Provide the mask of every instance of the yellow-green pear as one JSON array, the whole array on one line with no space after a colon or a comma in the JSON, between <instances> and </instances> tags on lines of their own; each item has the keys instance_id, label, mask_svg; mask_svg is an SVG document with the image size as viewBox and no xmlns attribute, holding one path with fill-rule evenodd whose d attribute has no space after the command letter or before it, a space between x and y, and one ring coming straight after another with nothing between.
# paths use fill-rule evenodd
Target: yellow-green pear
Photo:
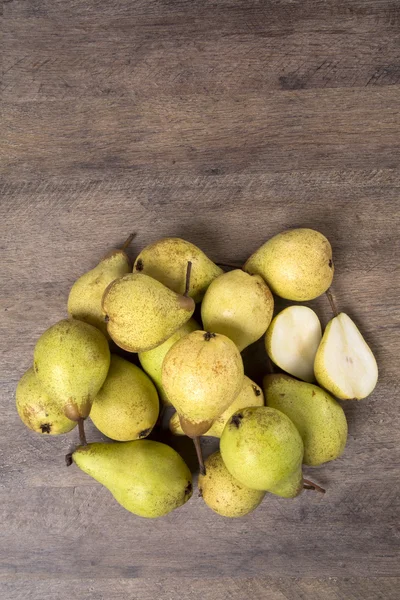
<instances>
[{"instance_id":1,"label":"yellow-green pear","mask_svg":"<svg viewBox=\"0 0 400 600\"><path fill-rule=\"evenodd\" d=\"M202 329L194 319L191 319L183 325L170 337L164 342L158 346L150 350L138 353L139 359L142 367L151 378L157 387L160 399L164 405L169 406L171 405L163 388L161 379L162 371L162 364L165 356L170 348L180 339L193 331Z\"/></svg>"},{"instance_id":2,"label":"yellow-green pear","mask_svg":"<svg viewBox=\"0 0 400 600\"><path fill-rule=\"evenodd\" d=\"M318 317L313 310L305 306L294 305L283 310L274 318L266 333L265 340L266 351L271 360L283 370L307 382L315 382L314 369L314 362L316 353L322 337L321 325Z\"/></svg>"},{"instance_id":3,"label":"yellow-green pear","mask_svg":"<svg viewBox=\"0 0 400 600\"><path fill-rule=\"evenodd\" d=\"M134 264L134 270L148 275L159 281L172 290L179 294L184 294L186 283L186 271L188 261L192 263L192 271L188 295L196 302L201 301L208 286L219 275L224 271L214 263L194 244L179 238L164 238L144 248L138 256Z\"/></svg>"},{"instance_id":4,"label":"yellow-green pear","mask_svg":"<svg viewBox=\"0 0 400 600\"><path fill-rule=\"evenodd\" d=\"M314 370L318 383L332 393L336 397L344 400L349 399L362 399L371 394L375 387L378 379L378 368L374 355L355 324L347 314L341 312L328 323L315 357Z\"/></svg>"},{"instance_id":5,"label":"yellow-green pear","mask_svg":"<svg viewBox=\"0 0 400 600\"><path fill-rule=\"evenodd\" d=\"M341 455L346 445L348 428L346 418L342 407L329 393L315 385L297 380L285 374L274 374L264 377L264 388L267 405L280 411L290 418L298 430L302 438L304 446L304 463L311 466L316 466L335 459Z\"/></svg>"},{"instance_id":6,"label":"yellow-green pear","mask_svg":"<svg viewBox=\"0 0 400 600\"><path fill-rule=\"evenodd\" d=\"M94 400L90 414L91 419L97 428L105 435L114 440L121 441L129 441L148 437L157 420L159 412L159 403L157 391L151 380L139 367L116 355L112 354L108 375L101 389Z\"/></svg>"},{"instance_id":7,"label":"yellow-green pear","mask_svg":"<svg viewBox=\"0 0 400 600\"><path fill-rule=\"evenodd\" d=\"M103 311L107 317L107 330L110 336L118 346L130 352L141 352L149 350L161 344L177 331L182 325L188 321L194 312L195 304L191 298L178 294L150 276L140 273L130 273L110 284L104 294L102 304Z\"/></svg>"},{"instance_id":8,"label":"yellow-green pear","mask_svg":"<svg viewBox=\"0 0 400 600\"><path fill-rule=\"evenodd\" d=\"M226 424L233 414L242 408L245 408L251 406L264 406L264 395L260 387L248 377L244 376L242 387L238 395L229 407L218 417L217 417L208 431L204 435L220 438ZM169 423L169 427L172 433L176 435L185 435L180 424L179 414L175 412L172 416Z\"/></svg>"},{"instance_id":9,"label":"yellow-green pear","mask_svg":"<svg viewBox=\"0 0 400 600\"><path fill-rule=\"evenodd\" d=\"M232 476L246 486L252 489L268 491L286 497L294 497L302 490L302 480L301 471L303 455L303 443L299 433L290 419L283 413L273 408L267 407L248 407L235 413L225 427L220 442L220 450L225 465Z\"/></svg>"},{"instance_id":10,"label":"yellow-green pear","mask_svg":"<svg viewBox=\"0 0 400 600\"><path fill-rule=\"evenodd\" d=\"M79 468L106 487L118 502L127 510L141 517L154 518L162 516L181 506L190 499L192 492L192 476L186 464L177 452L167 445L146 439L126 442L114 443L94 443L78 447L72 455L72 459Z\"/></svg>"},{"instance_id":11,"label":"yellow-green pear","mask_svg":"<svg viewBox=\"0 0 400 600\"><path fill-rule=\"evenodd\" d=\"M251 512L258 507L265 495L265 492L248 488L244 486L232 476L226 468L222 459L220 452L216 452L206 459L205 463L206 475L199 475L198 484L199 491L206 504L215 512L226 517L241 517Z\"/></svg>"},{"instance_id":12,"label":"yellow-green pear","mask_svg":"<svg viewBox=\"0 0 400 600\"><path fill-rule=\"evenodd\" d=\"M259 248L247 261L243 269L248 272L261 275L274 293L283 298L296 301L307 301L318 297L328 289L332 282L334 270L331 245L325 236L319 232L311 229L301 228L285 231L275 236Z\"/></svg>"},{"instance_id":13,"label":"yellow-green pear","mask_svg":"<svg viewBox=\"0 0 400 600\"><path fill-rule=\"evenodd\" d=\"M273 297L267 285L260 275L251 275L239 269L219 275L209 286L202 302L201 313L203 325L206 330L225 335L234 341L240 351L259 339L266 331L272 319L274 304Z\"/></svg>"},{"instance_id":14,"label":"yellow-green pear","mask_svg":"<svg viewBox=\"0 0 400 600\"><path fill-rule=\"evenodd\" d=\"M203 331L195 331L178 340L168 352L164 359L162 370L162 384L170 401L178 413L183 431L190 437L197 437L207 432L214 420L226 410L239 393L243 384L244 375L242 358L235 344L226 336Z\"/></svg>"},{"instance_id":15,"label":"yellow-green pear","mask_svg":"<svg viewBox=\"0 0 400 600\"><path fill-rule=\"evenodd\" d=\"M43 333L36 344L34 351L34 371L40 382L49 396L55 401L66 416L73 421L77 421L88 416L94 399L104 382L108 372L110 361L110 354L108 342L104 335L95 327L85 322L73 319L67 319L58 322Z\"/></svg>"},{"instance_id":16,"label":"yellow-green pear","mask_svg":"<svg viewBox=\"0 0 400 600\"><path fill-rule=\"evenodd\" d=\"M53 400L46 392L35 375L33 368L30 368L22 377L17 385L16 394L16 405L18 413L21 419L26 426L37 433L55 435L66 433L72 430L78 424L66 417L59 404Z\"/></svg>"}]
</instances>

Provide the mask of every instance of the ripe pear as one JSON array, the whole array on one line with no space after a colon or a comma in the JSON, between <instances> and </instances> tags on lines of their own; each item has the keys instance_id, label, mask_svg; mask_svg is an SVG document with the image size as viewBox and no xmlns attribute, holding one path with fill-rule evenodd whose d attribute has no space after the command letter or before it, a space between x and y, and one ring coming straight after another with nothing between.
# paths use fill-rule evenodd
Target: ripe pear
<instances>
[{"instance_id":1,"label":"ripe pear","mask_svg":"<svg viewBox=\"0 0 400 600\"><path fill-rule=\"evenodd\" d=\"M266 333L265 340L266 351L271 360L283 370L302 380L309 382L315 381L314 370L314 362L316 353L322 337L321 325L318 317L313 310L305 306L294 305L283 310L274 318Z\"/></svg>"},{"instance_id":2,"label":"ripe pear","mask_svg":"<svg viewBox=\"0 0 400 600\"><path fill-rule=\"evenodd\" d=\"M293 497L300 493L302 486L302 479L301 468L303 456L303 443L299 433L290 419L280 411L269 407L248 407L235 413L225 427L220 442L220 450L224 463L231 475L248 488L267 491L286 497Z\"/></svg>"},{"instance_id":3,"label":"ripe pear","mask_svg":"<svg viewBox=\"0 0 400 600\"><path fill-rule=\"evenodd\" d=\"M151 380L139 367L116 355L112 354L109 372L101 389L94 400L90 414L91 419L97 428L105 435L114 440L121 441L128 441L147 437L155 425L159 412L159 403L157 391Z\"/></svg>"},{"instance_id":4,"label":"ripe pear","mask_svg":"<svg viewBox=\"0 0 400 600\"><path fill-rule=\"evenodd\" d=\"M208 431L204 435L220 438L226 424L233 414L242 408L245 408L251 406L264 406L264 395L262 391L251 379L246 376L244 376L242 387L238 395L229 407L218 417L217 417ZM172 416L169 423L169 427L172 433L176 435L184 435L180 422L178 413L175 412Z\"/></svg>"},{"instance_id":5,"label":"ripe pear","mask_svg":"<svg viewBox=\"0 0 400 600\"><path fill-rule=\"evenodd\" d=\"M182 325L188 321L194 312L195 304L191 298L175 293L158 281L147 275L140 273L131 273L109 284L104 294L102 304L103 311L107 316L107 330L110 336L118 346L130 352L141 352L149 350L161 344L177 331Z\"/></svg>"},{"instance_id":6,"label":"ripe pear","mask_svg":"<svg viewBox=\"0 0 400 600\"><path fill-rule=\"evenodd\" d=\"M70 420L77 421L88 416L94 399L104 382L108 372L110 361L110 354L108 342L104 335L95 327L82 321L70 319L60 321L45 331L39 339L34 350L34 372L47 393L58 405L63 412Z\"/></svg>"},{"instance_id":7,"label":"ripe pear","mask_svg":"<svg viewBox=\"0 0 400 600\"><path fill-rule=\"evenodd\" d=\"M311 466L316 466L335 459L341 455L346 445L348 428L346 418L343 410L339 403L328 393L317 386L297 380L285 374L274 374L264 377L264 388L267 405L282 412L294 423L302 438L304 446L304 463Z\"/></svg>"},{"instance_id":8,"label":"ripe pear","mask_svg":"<svg viewBox=\"0 0 400 600\"><path fill-rule=\"evenodd\" d=\"M139 353L139 359L142 367L151 378L157 387L160 399L165 406L170 406L171 404L162 385L161 377L162 373L162 363L169 349L180 339L193 331L202 329L194 319L191 319L183 325L170 337L164 342L155 348Z\"/></svg>"},{"instance_id":9,"label":"ripe pear","mask_svg":"<svg viewBox=\"0 0 400 600\"><path fill-rule=\"evenodd\" d=\"M203 434L209 429L215 419L227 409L239 393L243 384L244 375L242 358L235 344L227 336L201 331L195 331L178 340L168 352L164 360L162 370L162 384L169 399L179 415L182 428L186 435L194 438Z\"/></svg>"},{"instance_id":10,"label":"ripe pear","mask_svg":"<svg viewBox=\"0 0 400 600\"><path fill-rule=\"evenodd\" d=\"M35 375L33 368L29 368L19 381L16 391L16 405L18 413L21 419L26 426L37 433L55 435L66 433L70 431L75 427L77 423L67 418L61 409L58 403L53 400L46 392Z\"/></svg>"},{"instance_id":11,"label":"ripe pear","mask_svg":"<svg viewBox=\"0 0 400 600\"><path fill-rule=\"evenodd\" d=\"M291 229L283 232L275 236L264 244L249 258L244 266L244 270L248 272L261 275L274 293L283 298L296 301L306 301L316 298L325 292L331 284L333 278L334 268L332 258L332 250L329 241L320 232L310 229Z\"/></svg>"},{"instance_id":12,"label":"ripe pear","mask_svg":"<svg viewBox=\"0 0 400 600\"><path fill-rule=\"evenodd\" d=\"M105 443L94 443L78 447L72 455L72 459L79 468L106 487L118 502L127 510L141 517L154 518L162 516L181 506L190 499L192 492L192 476L186 464L177 452L167 445L158 442L147 440L138 440L111 444Z\"/></svg>"},{"instance_id":13,"label":"ripe pear","mask_svg":"<svg viewBox=\"0 0 400 600\"><path fill-rule=\"evenodd\" d=\"M206 330L211 331L225 335L234 341L240 351L259 339L266 331L272 319L274 304L273 297L267 285L260 275L250 275L239 269L219 275L209 286L202 302L201 313L203 325Z\"/></svg>"},{"instance_id":14,"label":"ripe pear","mask_svg":"<svg viewBox=\"0 0 400 600\"><path fill-rule=\"evenodd\" d=\"M130 236L121 249L116 249L107 254L99 263L97 266L83 275L75 282L70 291L68 299L68 312L70 316L88 323L100 329L105 336L108 337L106 324L104 320L104 316L101 305L103 295L105 290L110 283L131 271L131 262L123 249L130 243L133 236Z\"/></svg>"},{"instance_id":15,"label":"ripe pear","mask_svg":"<svg viewBox=\"0 0 400 600\"><path fill-rule=\"evenodd\" d=\"M184 294L185 290L186 270L188 261L192 262L193 268L188 295L196 302L200 302L212 280L223 273L222 269L215 264L194 244L179 238L164 238L144 248L135 261L133 270L146 274L159 281L172 290L179 294Z\"/></svg>"},{"instance_id":16,"label":"ripe pear","mask_svg":"<svg viewBox=\"0 0 400 600\"><path fill-rule=\"evenodd\" d=\"M341 312L328 323L315 357L314 370L318 383L340 399L362 399L368 396L375 388L378 377L378 368L374 355L355 324L347 314Z\"/></svg>"},{"instance_id":17,"label":"ripe pear","mask_svg":"<svg viewBox=\"0 0 400 600\"><path fill-rule=\"evenodd\" d=\"M200 494L207 505L215 512L226 517L241 517L253 511L261 502L265 496L265 492L248 488L244 486L232 476L226 468L222 459L220 452L215 452L205 460L206 475L199 475L198 484Z\"/></svg>"}]
</instances>

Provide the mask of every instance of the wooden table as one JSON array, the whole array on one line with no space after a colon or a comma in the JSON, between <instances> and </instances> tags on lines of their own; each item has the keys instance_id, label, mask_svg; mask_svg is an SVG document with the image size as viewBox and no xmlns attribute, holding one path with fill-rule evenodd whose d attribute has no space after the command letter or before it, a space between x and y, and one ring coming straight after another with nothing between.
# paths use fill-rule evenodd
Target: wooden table
<instances>
[{"instance_id":1,"label":"wooden table","mask_svg":"<svg viewBox=\"0 0 400 600\"><path fill-rule=\"evenodd\" d=\"M96 0L10 0L3 3L3 44L1 194L1 436L1 590L4 600L42 600L223 599L392 600L399 598L400 405L399 400L399 295L400 111L399 4L391 0L276 0L272 1ZM119 506L107 491L73 466L66 470L63 457L77 436L42 437L27 430L16 415L13 397L17 381L30 364L35 341L46 328L66 315L66 298L72 282L133 230L137 233L131 255L161 236L181 236L199 245L215 260L241 262L269 236L292 226L309 226L324 232L332 242L336 264L334 291L340 308L352 315L376 354L380 369L380 383L370 399L344 404L350 431L347 449L340 461L304 471L328 489L324 497L308 491L292 502L268 495L257 512L236 521L214 515L196 494L185 507L156 522L136 518ZM259 378L266 366L260 348L245 354L249 374ZM311 303L325 324L330 314L325 297ZM90 440L99 437L89 426Z\"/></svg>"}]
</instances>

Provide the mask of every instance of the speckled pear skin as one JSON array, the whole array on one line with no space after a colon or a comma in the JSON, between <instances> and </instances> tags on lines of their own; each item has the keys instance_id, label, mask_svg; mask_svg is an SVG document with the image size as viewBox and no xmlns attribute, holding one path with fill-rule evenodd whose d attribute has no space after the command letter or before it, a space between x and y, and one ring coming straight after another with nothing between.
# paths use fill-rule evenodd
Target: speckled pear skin
<instances>
[{"instance_id":1,"label":"speckled pear skin","mask_svg":"<svg viewBox=\"0 0 400 600\"><path fill-rule=\"evenodd\" d=\"M119 441L129 441L144 438L148 436L156 423L159 412L159 403L157 391L151 380L139 367L112 353L110 366L107 377L101 389L94 400L90 414L90 418L98 429L109 438Z\"/></svg>"},{"instance_id":2,"label":"speckled pear skin","mask_svg":"<svg viewBox=\"0 0 400 600\"><path fill-rule=\"evenodd\" d=\"M183 294L185 290L187 263L192 261L192 270L190 282L189 295L196 303L201 301L207 288L216 277L222 274L223 270L214 263L194 244L179 238L164 238L144 248L135 260L133 271L144 273L156 279L172 290L179 294Z\"/></svg>"},{"instance_id":3,"label":"speckled pear skin","mask_svg":"<svg viewBox=\"0 0 400 600\"><path fill-rule=\"evenodd\" d=\"M303 476L301 468L298 468L294 473L284 480L278 483L277 485L270 488L269 492L275 495L285 498L293 498L298 496L302 492L303 488Z\"/></svg>"},{"instance_id":4,"label":"speckled pear skin","mask_svg":"<svg viewBox=\"0 0 400 600\"><path fill-rule=\"evenodd\" d=\"M285 486L286 482L299 477L303 456L303 442L296 428L289 418L278 410L268 407L248 407L235 413L225 427L220 442L220 451L225 464L230 473L244 485L252 489L276 492L280 485Z\"/></svg>"},{"instance_id":5,"label":"speckled pear skin","mask_svg":"<svg viewBox=\"0 0 400 600\"><path fill-rule=\"evenodd\" d=\"M103 295L108 285L113 281L123 276L131 271L131 264L126 253L122 250L115 250L101 260L99 264L94 268L81 276L73 285L70 291L68 301L68 312L70 316L88 323L98 328L108 338L107 326L104 320L104 315L101 304Z\"/></svg>"},{"instance_id":6,"label":"speckled pear skin","mask_svg":"<svg viewBox=\"0 0 400 600\"><path fill-rule=\"evenodd\" d=\"M180 339L193 331L201 329L200 325L193 319L191 319L183 325L170 337L164 342L155 348L139 353L139 359L142 367L151 378L157 387L160 400L166 406L171 406L171 404L162 385L162 363L169 349Z\"/></svg>"},{"instance_id":7,"label":"speckled pear skin","mask_svg":"<svg viewBox=\"0 0 400 600\"><path fill-rule=\"evenodd\" d=\"M238 269L223 274L212 281L206 292L202 303L201 312L204 329L225 335L234 341L240 351L261 338L266 331L272 319L274 304L273 295L260 275L251 275Z\"/></svg>"},{"instance_id":8,"label":"speckled pear skin","mask_svg":"<svg viewBox=\"0 0 400 600\"><path fill-rule=\"evenodd\" d=\"M57 323L45 331L39 339L34 350L34 370L36 375L46 391L58 404L68 418L75 421L88 416L94 399L104 382L108 372L110 361L110 353L107 338L95 327L82 321L71 319L66 319Z\"/></svg>"},{"instance_id":9,"label":"speckled pear skin","mask_svg":"<svg viewBox=\"0 0 400 600\"><path fill-rule=\"evenodd\" d=\"M261 275L273 292L283 298L296 301L307 301L318 297L328 289L332 282L334 271L331 246L327 238L317 231L310 229L303 228L288 230L277 235L261 246L247 261L243 267L246 272Z\"/></svg>"},{"instance_id":10,"label":"speckled pear skin","mask_svg":"<svg viewBox=\"0 0 400 600\"><path fill-rule=\"evenodd\" d=\"M162 384L170 401L180 416L180 421L183 431L190 437L195 437L203 434L208 430L215 419L226 410L239 393L243 384L244 375L242 358L235 344L225 336L202 331L194 331L175 343L165 357L162 369Z\"/></svg>"},{"instance_id":11,"label":"speckled pear skin","mask_svg":"<svg viewBox=\"0 0 400 600\"><path fill-rule=\"evenodd\" d=\"M260 387L248 377L244 376L242 387L238 395L229 407L218 417L217 417L208 431L204 435L220 438L226 424L232 415L240 409L252 406L264 406L264 395ZM169 427L172 433L176 435L185 435L181 427L178 413L174 413L170 420Z\"/></svg>"},{"instance_id":12,"label":"speckled pear skin","mask_svg":"<svg viewBox=\"0 0 400 600\"><path fill-rule=\"evenodd\" d=\"M345 415L341 406L329 393L315 385L303 382L283 374L275 374L264 377L264 388L267 405L280 411L289 417L299 431L304 444L304 463L311 466L317 466L337 458L343 453L346 444L348 429Z\"/></svg>"},{"instance_id":13,"label":"speckled pear skin","mask_svg":"<svg viewBox=\"0 0 400 600\"><path fill-rule=\"evenodd\" d=\"M19 381L16 391L16 405L18 413L21 419L26 426L37 433L48 435L55 435L67 433L73 429L77 424L66 417L63 411L58 403L51 399L45 391L35 374L33 368L29 368Z\"/></svg>"},{"instance_id":14,"label":"speckled pear skin","mask_svg":"<svg viewBox=\"0 0 400 600\"><path fill-rule=\"evenodd\" d=\"M186 464L177 452L167 445L158 442L147 440L138 440L134 441L109 444L105 443L93 443L77 448L71 457L79 468L106 487L118 502L127 510L141 517L152 518L160 517L181 506L190 499L192 492L192 476Z\"/></svg>"},{"instance_id":15,"label":"speckled pear skin","mask_svg":"<svg viewBox=\"0 0 400 600\"><path fill-rule=\"evenodd\" d=\"M220 452L215 452L206 459L205 463L206 475L199 475L198 484L199 491L205 503L215 512L223 516L233 518L243 516L251 512L260 505L266 492L250 489L244 486L231 475L224 465Z\"/></svg>"},{"instance_id":16,"label":"speckled pear skin","mask_svg":"<svg viewBox=\"0 0 400 600\"><path fill-rule=\"evenodd\" d=\"M141 352L149 350L161 344L177 331L182 325L188 321L194 312L195 304L192 299L175 293L158 281L147 275L140 273L130 273L110 284L104 294L102 302L102 309L108 320L107 329L110 336L118 346L130 352Z\"/></svg>"}]
</instances>

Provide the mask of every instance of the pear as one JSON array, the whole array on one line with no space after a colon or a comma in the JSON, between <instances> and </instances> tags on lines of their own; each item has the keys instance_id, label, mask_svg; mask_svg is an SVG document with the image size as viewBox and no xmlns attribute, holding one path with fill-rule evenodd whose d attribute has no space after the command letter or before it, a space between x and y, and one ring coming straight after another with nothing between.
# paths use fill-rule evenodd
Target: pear
<instances>
[{"instance_id":1,"label":"pear","mask_svg":"<svg viewBox=\"0 0 400 600\"><path fill-rule=\"evenodd\" d=\"M294 305L283 310L274 318L266 333L265 340L266 351L271 360L283 370L302 380L309 382L315 381L314 370L314 362L316 353L322 337L321 325L318 317L313 310L305 306Z\"/></svg>"},{"instance_id":2,"label":"pear","mask_svg":"<svg viewBox=\"0 0 400 600\"><path fill-rule=\"evenodd\" d=\"M209 286L202 302L201 313L203 325L206 330L211 331L225 335L235 342L240 351L259 339L266 331L272 319L274 304L273 297L268 287L260 275L250 275L239 269L219 275Z\"/></svg>"},{"instance_id":3,"label":"pear","mask_svg":"<svg viewBox=\"0 0 400 600\"><path fill-rule=\"evenodd\" d=\"M160 399L164 405L169 406L171 405L163 388L161 379L162 369L162 364L165 356L170 348L180 339L193 331L202 329L194 319L191 319L183 325L170 337L164 342L158 346L150 350L138 353L139 359L142 367L151 378L157 387Z\"/></svg>"},{"instance_id":4,"label":"pear","mask_svg":"<svg viewBox=\"0 0 400 600\"><path fill-rule=\"evenodd\" d=\"M183 505L192 496L192 476L186 464L177 452L167 445L158 442L147 440L138 440L111 444L105 443L94 443L78 447L72 455L72 459L79 468L106 487L118 502L127 510L141 517L153 518L160 517Z\"/></svg>"},{"instance_id":5,"label":"pear","mask_svg":"<svg viewBox=\"0 0 400 600\"><path fill-rule=\"evenodd\" d=\"M94 400L90 414L90 418L98 429L109 438L119 441L128 441L147 437L155 425L159 412L159 403L157 391L151 380L139 367L116 355L112 354L109 372L101 389Z\"/></svg>"},{"instance_id":6,"label":"pear","mask_svg":"<svg viewBox=\"0 0 400 600\"><path fill-rule=\"evenodd\" d=\"M194 312L195 304L191 298L178 294L150 276L140 273L130 273L110 284L103 295L102 307L107 319L107 330L110 336L118 346L130 352L141 352L149 350L161 344L177 331L182 325L188 321Z\"/></svg>"},{"instance_id":7,"label":"pear","mask_svg":"<svg viewBox=\"0 0 400 600\"><path fill-rule=\"evenodd\" d=\"M241 517L253 511L261 502L265 496L265 492L248 488L244 486L232 476L226 468L222 459L220 452L215 452L205 460L206 475L199 475L198 484L200 494L207 505L215 512L226 517Z\"/></svg>"},{"instance_id":8,"label":"pear","mask_svg":"<svg viewBox=\"0 0 400 600\"><path fill-rule=\"evenodd\" d=\"M131 264L129 259L124 250L133 238L133 234L127 240L121 249L113 250L102 259L97 266L83 275L75 282L70 291L68 299L68 312L70 316L88 323L100 329L104 335L108 336L101 305L102 298L105 290L110 283L131 271Z\"/></svg>"},{"instance_id":9,"label":"pear","mask_svg":"<svg viewBox=\"0 0 400 600\"><path fill-rule=\"evenodd\" d=\"M34 371L40 382L49 396L55 401L66 417L73 421L78 421L88 416L94 399L104 382L108 372L110 361L110 353L107 339L97 328L84 322L73 319L68 319L60 321L45 331L38 340L34 350Z\"/></svg>"},{"instance_id":10,"label":"pear","mask_svg":"<svg viewBox=\"0 0 400 600\"><path fill-rule=\"evenodd\" d=\"M269 407L248 407L235 413L225 427L220 442L220 450L225 465L232 476L244 485L252 489L268 491L286 497L294 497L302 490L302 479L301 470L303 455L303 443L299 433L290 419L280 411Z\"/></svg>"},{"instance_id":11,"label":"pear","mask_svg":"<svg viewBox=\"0 0 400 600\"><path fill-rule=\"evenodd\" d=\"M226 410L239 393L243 384L244 375L242 358L235 344L227 336L201 331L195 331L182 338L173 345L165 357L162 369L162 384L169 399L179 414L181 426L187 436L195 438L207 432L214 420Z\"/></svg>"},{"instance_id":12,"label":"pear","mask_svg":"<svg viewBox=\"0 0 400 600\"><path fill-rule=\"evenodd\" d=\"M274 293L283 298L296 301L307 301L315 298L324 293L329 287L332 281L334 271L331 246L328 240L320 232L310 229L293 229L278 234L263 245L249 258L244 266L244 270L250 273L261 275Z\"/></svg>"},{"instance_id":13,"label":"pear","mask_svg":"<svg viewBox=\"0 0 400 600\"><path fill-rule=\"evenodd\" d=\"M67 418L61 409L58 403L51 399L45 391L35 374L33 368L29 368L19 381L16 391L16 405L18 413L21 419L26 426L37 433L55 435L66 433L70 431L75 427L77 423Z\"/></svg>"},{"instance_id":14,"label":"pear","mask_svg":"<svg viewBox=\"0 0 400 600\"><path fill-rule=\"evenodd\" d=\"M251 406L264 406L264 395L262 391L251 379L246 376L244 376L242 387L238 395L229 407L218 417L217 417L208 431L204 435L220 438L224 429L225 425L234 413L238 411L239 409ZM178 413L174 413L171 418L169 423L169 427L172 433L176 435L184 435L180 422Z\"/></svg>"},{"instance_id":15,"label":"pear","mask_svg":"<svg viewBox=\"0 0 400 600\"><path fill-rule=\"evenodd\" d=\"M328 323L315 357L314 370L318 383L340 399L362 399L368 396L375 388L378 377L378 369L376 361L372 352L355 324L347 314L341 312Z\"/></svg>"},{"instance_id":16,"label":"pear","mask_svg":"<svg viewBox=\"0 0 400 600\"><path fill-rule=\"evenodd\" d=\"M328 393L317 386L297 380L285 374L274 374L264 377L264 388L267 405L282 412L294 423L302 438L304 446L304 463L311 466L317 466L337 458L341 455L346 445L348 428L346 418L343 410L339 403Z\"/></svg>"},{"instance_id":17,"label":"pear","mask_svg":"<svg viewBox=\"0 0 400 600\"><path fill-rule=\"evenodd\" d=\"M141 272L150 276L159 281L172 290L179 294L184 294L185 288L186 268L189 261L194 265L188 294L196 303L201 301L207 288L214 279L223 273L222 269L215 264L194 244L179 238L164 238L144 248L137 258L134 264L134 271Z\"/></svg>"}]
</instances>

